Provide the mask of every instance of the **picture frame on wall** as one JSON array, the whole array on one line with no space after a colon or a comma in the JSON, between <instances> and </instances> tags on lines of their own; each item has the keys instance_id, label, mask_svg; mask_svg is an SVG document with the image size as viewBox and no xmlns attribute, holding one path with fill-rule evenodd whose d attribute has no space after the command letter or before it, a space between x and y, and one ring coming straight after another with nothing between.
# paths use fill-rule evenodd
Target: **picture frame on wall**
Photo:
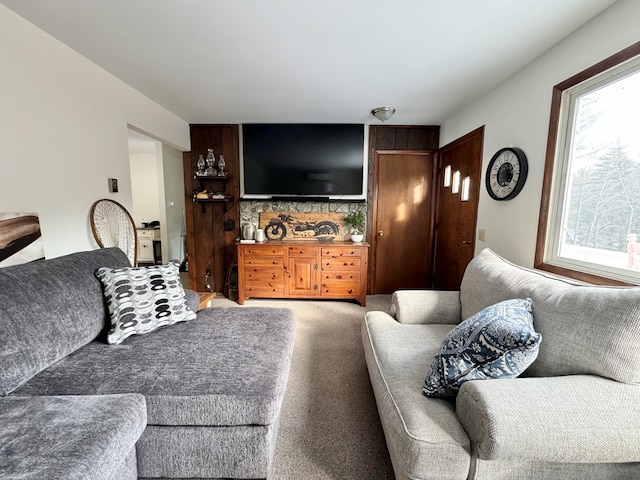
<instances>
[{"instance_id":1,"label":"picture frame on wall","mask_svg":"<svg viewBox=\"0 0 640 480\"><path fill-rule=\"evenodd\" d=\"M40 227L39 218L37 213L0 213L0 267L4 267L32 262L45 259L44 246Z\"/></svg>"}]
</instances>

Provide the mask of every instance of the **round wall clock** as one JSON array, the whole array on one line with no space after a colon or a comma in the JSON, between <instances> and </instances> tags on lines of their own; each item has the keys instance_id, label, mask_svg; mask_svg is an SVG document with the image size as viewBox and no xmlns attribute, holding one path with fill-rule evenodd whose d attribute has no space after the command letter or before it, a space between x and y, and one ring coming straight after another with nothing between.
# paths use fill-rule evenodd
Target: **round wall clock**
<instances>
[{"instance_id":1,"label":"round wall clock","mask_svg":"<svg viewBox=\"0 0 640 480\"><path fill-rule=\"evenodd\" d=\"M528 165L526 155L520 148L512 147L507 147L499 150L494 154L489 163L486 171L485 180L487 190L490 196L496 200L508 200L512 199L518 195L522 189L526 181L528 170Z\"/></svg>"}]
</instances>

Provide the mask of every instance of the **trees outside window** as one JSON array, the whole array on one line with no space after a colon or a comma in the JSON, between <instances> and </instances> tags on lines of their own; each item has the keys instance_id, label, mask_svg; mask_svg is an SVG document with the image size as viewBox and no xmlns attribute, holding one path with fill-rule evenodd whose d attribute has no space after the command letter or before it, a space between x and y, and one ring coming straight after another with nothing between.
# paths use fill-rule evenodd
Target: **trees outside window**
<instances>
[{"instance_id":1,"label":"trees outside window","mask_svg":"<svg viewBox=\"0 0 640 480\"><path fill-rule=\"evenodd\" d=\"M554 93L536 257L536 267L583 280L598 283L640 283L640 42L613 57L573 77L554 88Z\"/></svg>"}]
</instances>

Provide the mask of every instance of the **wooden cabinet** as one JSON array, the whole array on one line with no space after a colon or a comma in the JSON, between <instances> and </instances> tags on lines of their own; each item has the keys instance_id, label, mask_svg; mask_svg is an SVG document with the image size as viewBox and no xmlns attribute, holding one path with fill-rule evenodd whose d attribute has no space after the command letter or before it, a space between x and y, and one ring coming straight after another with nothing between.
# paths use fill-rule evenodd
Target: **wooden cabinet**
<instances>
[{"instance_id":1,"label":"wooden cabinet","mask_svg":"<svg viewBox=\"0 0 640 480\"><path fill-rule=\"evenodd\" d=\"M326 243L292 242L270 242L263 244L238 244L238 274L239 286L238 303L243 304L245 299L253 297L272 298L297 298L354 299L364 306L366 301L368 250L369 245L365 243L339 242Z\"/></svg>"}]
</instances>

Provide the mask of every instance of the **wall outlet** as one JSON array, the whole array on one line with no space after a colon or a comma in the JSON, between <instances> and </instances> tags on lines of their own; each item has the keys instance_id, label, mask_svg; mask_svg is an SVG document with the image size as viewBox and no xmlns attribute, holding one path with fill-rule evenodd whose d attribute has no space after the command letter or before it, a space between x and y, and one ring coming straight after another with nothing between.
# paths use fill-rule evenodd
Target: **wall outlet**
<instances>
[{"instance_id":1,"label":"wall outlet","mask_svg":"<svg viewBox=\"0 0 640 480\"><path fill-rule=\"evenodd\" d=\"M479 229L478 232L478 240L484 242L485 240L486 230L484 229Z\"/></svg>"}]
</instances>

